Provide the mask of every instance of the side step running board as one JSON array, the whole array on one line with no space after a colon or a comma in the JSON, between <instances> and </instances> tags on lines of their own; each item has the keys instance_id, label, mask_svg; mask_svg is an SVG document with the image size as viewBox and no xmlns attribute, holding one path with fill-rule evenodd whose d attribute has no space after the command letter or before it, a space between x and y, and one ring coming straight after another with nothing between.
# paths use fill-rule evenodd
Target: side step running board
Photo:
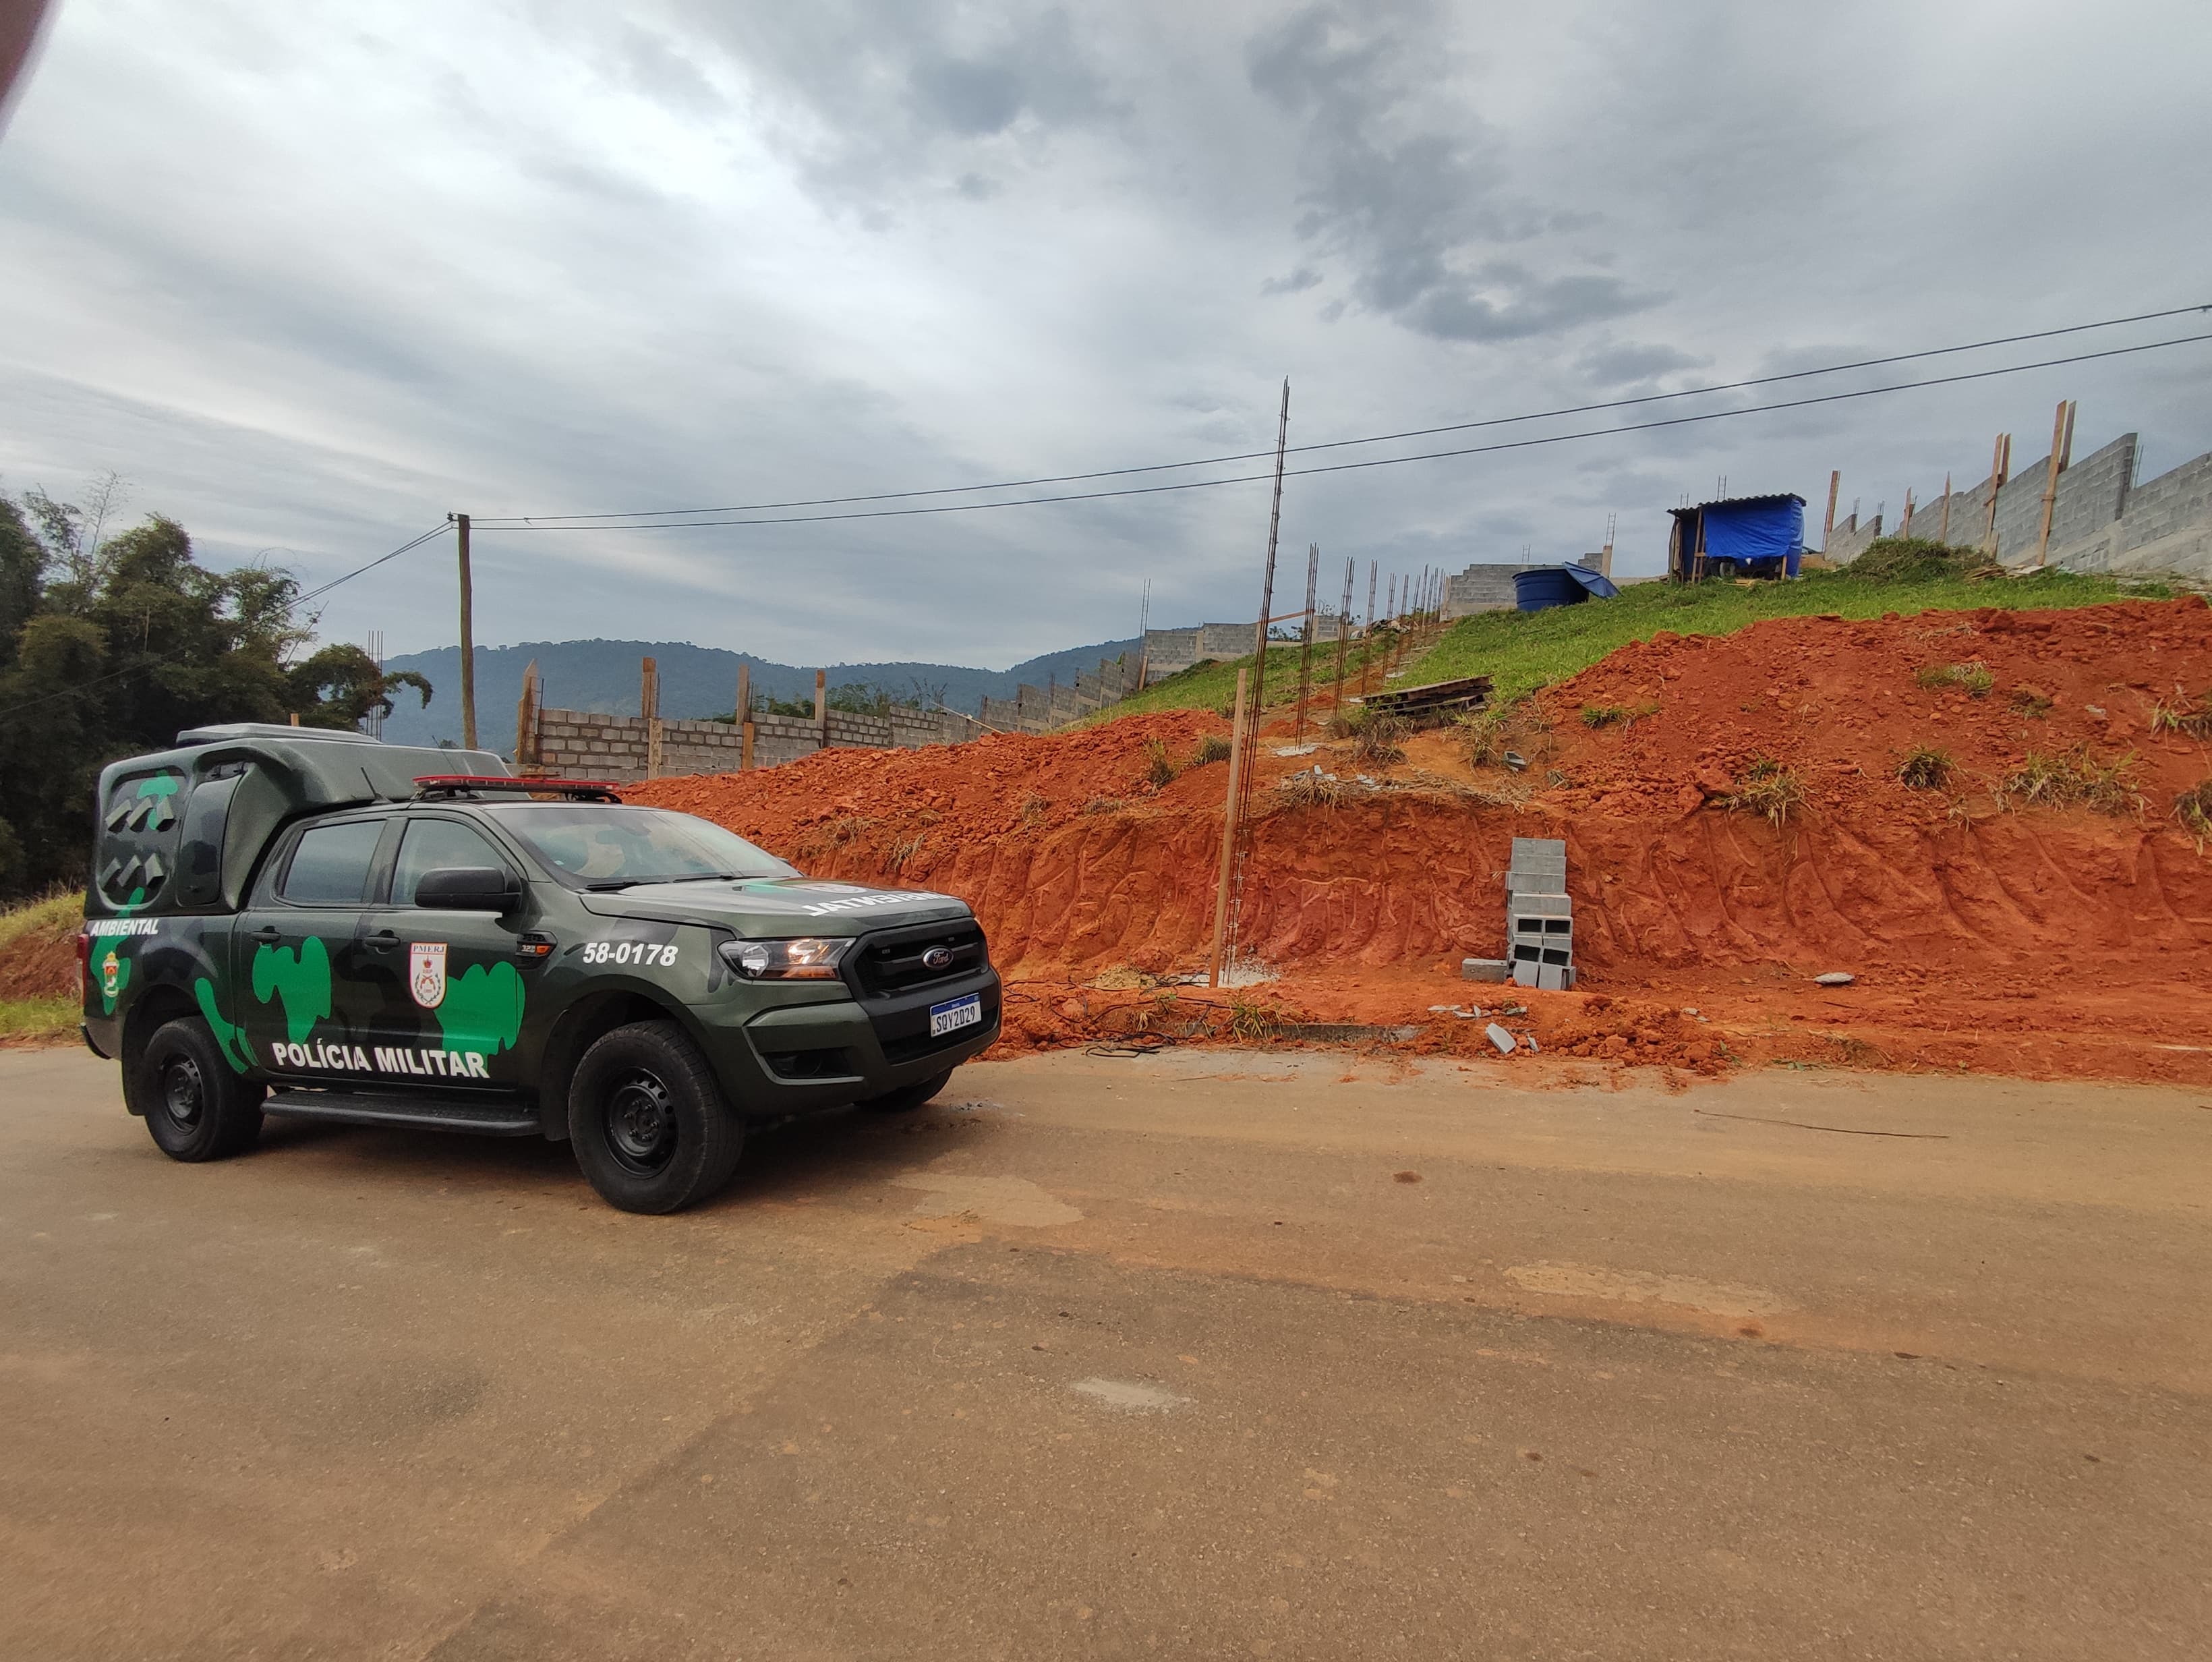
<instances>
[{"instance_id":1,"label":"side step running board","mask_svg":"<svg viewBox=\"0 0 2212 1662\"><path fill-rule=\"evenodd\" d=\"M264 1111L335 1122L507 1136L536 1135L542 1129L538 1117L510 1097L487 1100L390 1093L294 1090L272 1092L261 1105Z\"/></svg>"}]
</instances>

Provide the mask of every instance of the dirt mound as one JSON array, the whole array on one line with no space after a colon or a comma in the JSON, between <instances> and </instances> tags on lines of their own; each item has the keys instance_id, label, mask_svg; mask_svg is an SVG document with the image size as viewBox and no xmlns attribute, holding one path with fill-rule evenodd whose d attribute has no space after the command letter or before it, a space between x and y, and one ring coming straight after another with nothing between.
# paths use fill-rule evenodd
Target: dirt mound
<instances>
[{"instance_id":1,"label":"dirt mound","mask_svg":"<svg viewBox=\"0 0 2212 1662\"><path fill-rule=\"evenodd\" d=\"M1548 1002L1553 1049L1624 1061L1650 1051L1680 1066L1749 1055L1830 1065L1997 1065L2024 1072L2085 1071L2212 1079L2212 1052L2176 1041L2212 971L2212 862L2170 815L2173 795L2212 775L2206 741L2154 725L2153 715L2212 691L2212 610L2195 599L2041 613L1990 611L1851 623L1821 618L1771 620L1727 637L1657 637L1625 648L1537 700L1528 773L1470 768L1450 734L1415 734L1404 763L1378 770L1336 743L1288 757L1287 721L1271 720L1255 787L1255 817L1237 917L1243 950L1284 971L1278 996L1316 1021L1415 1021L1447 1049L1470 1043L1427 1007L1465 999L1457 959L1503 953L1501 878L1516 834L1566 838L1585 990L1650 993L1705 1010L1688 1027ZM1127 718L1088 730L914 752L833 751L756 773L658 781L629 794L708 816L818 874L955 892L975 906L1012 979L1055 986L1185 973L1202 964L1210 931L1226 764L1190 765L1202 738L1228 731L1217 715L1183 712ZM2099 770L2111 812L2042 807L2020 782L2039 758ZM1728 805L1763 765L1785 773L1799 795L1781 826ZM1941 788L1914 788L1897 775L1913 751L1944 752ZM1849 1004L1813 994L1807 978L1835 967L1861 977ZM1054 1016L1029 1043L1097 1038L1097 1023ZM1282 782L1317 765L1331 778L1303 806Z\"/></svg>"},{"instance_id":2,"label":"dirt mound","mask_svg":"<svg viewBox=\"0 0 2212 1662\"><path fill-rule=\"evenodd\" d=\"M21 926L0 941L0 999L39 999L76 996L82 989L75 937L81 922L74 899L65 910L41 903L34 916L21 919Z\"/></svg>"}]
</instances>

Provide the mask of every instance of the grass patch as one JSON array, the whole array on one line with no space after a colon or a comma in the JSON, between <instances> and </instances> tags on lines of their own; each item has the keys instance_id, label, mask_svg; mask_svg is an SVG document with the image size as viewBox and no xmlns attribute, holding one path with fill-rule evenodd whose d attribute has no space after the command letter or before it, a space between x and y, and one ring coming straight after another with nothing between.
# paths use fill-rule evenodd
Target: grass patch
<instances>
[{"instance_id":1,"label":"grass patch","mask_svg":"<svg viewBox=\"0 0 2212 1662\"><path fill-rule=\"evenodd\" d=\"M1217 734L1207 734L1201 738L1195 748L1188 765L1193 768L1203 767L1227 760L1231 754L1232 746L1229 738Z\"/></svg>"},{"instance_id":2,"label":"grass patch","mask_svg":"<svg viewBox=\"0 0 2212 1662\"><path fill-rule=\"evenodd\" d=\"M61 1040L74 1037L83 1016L78 1000L64 996L0 1000L0 1039L27 1041Z\"/></svg>"},{"instance_id":3,"label":"grass patch","mask_svg":"<svg viewBox=\"0 0 2212 1662\"><path fill-rule=\"evenodd\" d=\"M1595 731L1617 723L1632 727L1637 721L1657 714L1660 707L1656 703L1646 703L1632 707L1583 705L1579 715L1584 726Z\"/></svg>"},{"instance_id":4,"label":"grass patch","mask_svg":"<svg viewBox=\"0 0 2212 1662\"><path fill-rule=\"evenodd\" d=\"M2194 841L2200 855L2212 842L2212 778L2192 789L2178 795L2173 808L2174 816Z\"/></svg>"},{"instance_id":5,"label":"grass patch","mask_svg":"<svg viewBox=\"0 0 2212 1662\"><path fill-rule=\"evenodd\" d=\"M1778 829L1784 825L1790 814L1801 807L1804 800L1803 788L1794 774L1782 764L1770 758L1755 758L1738 777L1736 790L1724 800L1725 806L1734 810L1754 813L1768 820Z\"/></svg>"},{"instance_id":6,"label":"grass patch","mask_svg":"<svg viewBox=\"0 0 2212 1662\"><path fill-rule=\"evenodd\" d=\"M2003 568L1978 548L1947 545L1932 539L1890 537L1875 539L1842 573L1862 581L1914 582L1934 581L1983 581L2004 575Z\"/></svg>"},{"instance_id":7,"label":"grass patch","mask_svg":"<svg viewBox=\"0 0 2212 1662\"><path fill-rule=\"evenodd\" d=\"M2029 752L2021 765L2002 779L1996 793L2001 804L2008 808L2024 806L2051 807L2084 807L2114 816L2141 813L2145 801L2134 776L2136 757L2130 752L2112 761L2100 760L2086 744L2060 753Z\"/></svg>"},{"instance_id":8,"label":"grass patch","mask_svg":"<svg viewBox=\"0 0 2212 1662\"><path fill-rule=\"evenodd\" d=\"M2008 696L2008 705L2017 714L2027 718L2040 719L2045 716L2052 707L2054 701L2051 696L2033 686L2022 686L2014 690Z\"/></svg>"},{"instance_id":9,"label":"grass patch","mask_svg":"<svg viewBox=\"0 0 2212 1662\"><path fill-rule=\"evenodd\" d=\"M1954 770L1954 762L1948 752L1920 746L1907 752L1898 770L1896 776L1904 785L1918 789L1942 789L1948 785Z\"/></svg>"},{"instance_id":10,"label":"grass patch","mask_svg":"<svg viewBox=\"0 0 2212 1662\"><path fill-rule=\"evenodd\" d=\"M1079 726L1092 725L1126 715L1186 709L1212 709L1226 716L1233 711L1237 671L1251 667L1249 654L1235 660L1202 662L1164 679L1085 719ZM1295 703L1300 654L1297 642L1270 642L1267 666L1265 709ZM1336 644L1332 632L1315 643L1312 686L1316 697L1325 698L1334 689ZM1373 659L1368 691L1382 691L1393 642L1387 630L1378 630L1371 646ZM1347 645L1346 689L1346 699L1358 696L1361 672L1369 661L1370 643L1355 641ZM1392 685L1411 684L1409 677Z\"/></svg>"}]
</instances>

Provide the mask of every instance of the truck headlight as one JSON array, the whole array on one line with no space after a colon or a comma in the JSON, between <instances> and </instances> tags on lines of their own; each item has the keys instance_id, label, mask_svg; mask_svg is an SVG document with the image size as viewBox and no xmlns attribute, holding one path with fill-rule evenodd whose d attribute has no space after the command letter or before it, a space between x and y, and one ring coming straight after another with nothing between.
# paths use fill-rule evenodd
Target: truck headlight
<instances>
[{"instance_id":1,"label":"truck headlight","mask_svg":"<svg viewBox=\"0 0 2212 1662\"><path fill-rule=\"evenodd\" d=\"M853 944L850 939L798 938L760 941L738 940L723 942L718 949L726 961L741 976L748 979L839 980L837 965Z\"/></svg>"}]
</instances>

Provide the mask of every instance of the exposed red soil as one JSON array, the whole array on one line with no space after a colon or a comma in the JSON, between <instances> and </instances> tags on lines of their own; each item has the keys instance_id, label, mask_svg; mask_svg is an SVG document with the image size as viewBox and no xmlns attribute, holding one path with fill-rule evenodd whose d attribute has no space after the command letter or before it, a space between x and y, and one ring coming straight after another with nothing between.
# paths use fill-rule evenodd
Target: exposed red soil
<instances>
[{"instance_id":1,"label":"exposed red soil","mask_svg":"<svg viewBox=\"0 0 2212 1662\"><path fill-rule=\"evenodd\" d=\"M1869 621L1778 619L1723 638L1661 636L1623 649L1540 698L1550 721L1528 775L1468 770L1448 734L1416 734L1407 761L1330 809L1285 807L1278 781L1316 762L1347 780L1359 770L1343 745L1285 759L1288 720L1271 716L1259 773L1238 937L1283 978L1237 998L1242 1006L1317 1021L1419 1024L1418 1049L1482 1051L1484 1026L1429 1007L1519 1004L1546 1051L1710 1068L1736 1060L2212 1081L2212 1038L2201 1015L2212 976L2212 862L2170 817L2172 797L2212 774L2204 742L2150 728L2152 703L2212 690L2212 609L2197 598L2042 613L1991 611ZM817 874L951 892L975 905L1012 983L1009 1046L1097 1041L1158 1007L1159 989L1097 988L1200 967L1209 940L1226 764L1188 767L1163 788L1146 779L1154 740L1179 767L1224 719L1185 711L1048 736L994 735L958 748L832 751L761 772L655 781L631 797L704 813ZM1503 954L1502 875L1514 835L1567 839L1582 992L1533 995L1459 980L1459 958ZM2002 807L1992 791L2028 753L2084 746L2107 760L2132 752L2141 813ZM1782 762L1804 783L1805 801L1782 830L1720 801L1757 757ZM1949 791L1912 790L1894 777L1904 752L1923 744L1948 751L1956 770ZM1983 663L1996 679L1985 697L1917 685L1923 666ZM1589 730L1581 709L1657 705L1638 721ZM1859 977L1840 993L1809 983L1830 968ZM2015 707L2023 689L2050 701L2040 715Z\"/></svg>"},{"instance_id":2,"label":"exposed red soil","mask_svg":"<svg viewBox=\"0 0 2212 1662\"><path fill-rule=\"evenodd\" d=\"M58 930L29 930L0 947L0 1000L76 996L82 989L75 940L76 922L72 920Z\"/></svg>"}]
</instances>

